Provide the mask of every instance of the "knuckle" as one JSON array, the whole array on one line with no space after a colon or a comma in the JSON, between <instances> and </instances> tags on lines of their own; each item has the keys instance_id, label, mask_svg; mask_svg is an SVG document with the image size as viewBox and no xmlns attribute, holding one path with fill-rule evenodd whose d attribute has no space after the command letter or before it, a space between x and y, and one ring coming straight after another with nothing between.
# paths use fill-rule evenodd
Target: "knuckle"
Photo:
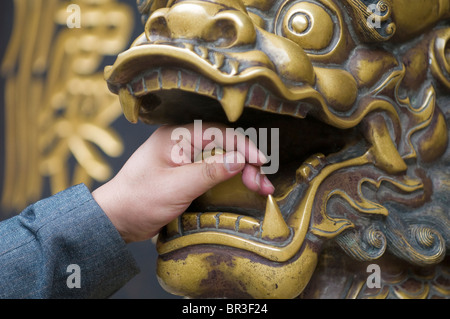
<instances>
[{"instance_id":1,"label":"knuckle","mask_svg":"<svg viewBox=\"0 0 450 319\"><path fill-rule=\"evenodd\" d=\"M203 172L204 176L207 181L212 183L216 182L216 181L218 177L216 164L212 163L205 162L205 164L203 167Z\"/></svg>"}]
</instances>

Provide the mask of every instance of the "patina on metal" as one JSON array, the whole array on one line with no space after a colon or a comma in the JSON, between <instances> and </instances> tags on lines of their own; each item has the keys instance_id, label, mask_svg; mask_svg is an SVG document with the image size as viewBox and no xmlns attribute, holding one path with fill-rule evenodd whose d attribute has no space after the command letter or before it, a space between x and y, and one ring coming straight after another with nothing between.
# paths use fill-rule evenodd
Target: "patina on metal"
<instances>
[{"instance_id":1,"label":"patina on metal","mask_svg":"<svg viewBox=\"0 0 450 319\"><path fill-rule=\"evenodd\" d=\"M130 49L119 55L114 65L104 69L110 91L119 95L124 114L130 122L182 124L198 120L223 122L231 127L280 128L280 170L270 178L276 188L275 194L266 198L246 190L237 178L219 186L196 200L187 212L164 228L158 239L158 276L163 287L172 293L192 297L293 298L329 297L344 298L374 297L425 298L450 296L448 260L445 256L450 243L450 183L448 127L450 95L449 0L392 0L380 1L358 0L265 0L207 0L161 1L139 0L138 5L146 28ZM366 284L368 264L379 264L383 274L380 288Z\"/></svg>"}]
</instances>

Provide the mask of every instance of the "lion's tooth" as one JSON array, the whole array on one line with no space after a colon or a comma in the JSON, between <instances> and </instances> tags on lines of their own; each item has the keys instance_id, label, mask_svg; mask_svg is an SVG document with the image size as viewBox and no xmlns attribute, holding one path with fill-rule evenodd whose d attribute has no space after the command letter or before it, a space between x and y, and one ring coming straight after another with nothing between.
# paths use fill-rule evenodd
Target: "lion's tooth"
<instances>
[{"instance_id":1,"label":"lion's tooth","mask_svg":"<svg viewBox=\"0 0 450 319\"><path fill-rule=\"evenodd\" d=\"M236 60L229 60L230 70L229 75L234 75L238 73L239 67L239 62Z\"/></svg>"},{"instance_id":2,"label":"lion's tooth","mask_svg":"<svg viewBox=\"0 0 450 319\"><path fill-rule=\"evenodd\" d=\"M190 43L184 43L185 48L189 50L190 51L194 51L194 46Z\"/></svg>"},{"instance_id":3,"label":"lion's tooth","mask_svg":"<svg viewBox=\"0 0 450 319\"><path fill-rule=\"evenodd\" d=\"M214 60L214 64L213 62L214 67L218 69L221 68L224 62L224 55L220 53L216 52L214 52L213 54Z\"/></svg>"},{"instance_id":4,"label":"lion's tooth","mask_svg":"<svg viewBox=\"0 0 450 319\"><path fill-rule=\"evenodd\" d=\"M236 223L238 216L239 215L228 213L219 213L215 216L218 220L218 228L220 229L224 229L236 231Z\"/></svg>"},{"instance_id":5,"label":"lion's tooth","mask_svg":"<svg viewBox=\"0 0 450 319\"><path fill-rule=\"evenodd\" d=\"M223 95L220 102L226 114L229 121L234 123L242 114L243 110L248 91L248 86L227 86L223 88Z\"/></svg>"},{"instance_id":6,"label":"lion's tooth","mask_svg":"<svg viewBox=\"0 0 450 319\"><path fill-rule=\"evenodd\" d=\"M206 47L200 46L198 46L194 48L195 51L201 58L206 59L207 59L208 55L208 49Z\"/></svg>"},{"instance_id":7,"label":"lion's tooth","mask_svg":"<svg viewBox=\"0 0 450 319\"><path fill-rule=\"evenodd\" d=\"M171 237L180 234L179 219L177 218L173 220L168 224L166 225L166 229L168 237Z\"/></svg>"},{"instance_id":8,"label":"lion's tooth","mask_svg":"<svg viewBox=\"0 0 450 319\"><path fill-rule=\"evenodd\" d=\"M398 174L406 171L408 167L399 153L391 137L385 120L380 117L372 119L369 119L366 126L365 135L367 139L372 145L370 152L375 166L391 174Z\"/></svg>"},{"instance_id":9,"label":"lion's tooth","mask_svg":"<svg viewBox=\"0 0 450 319\"><path fill-rule=\"evenodd\" d=\"M260 228L260 224L259 221L254 218L247 216L241 216L238 223L238 231L241 233L245 233L254 236L254 235L259 233Z\"/></svg>"},{"instance_id":10,"label":"lion's tooth","mask_svg":"<svg viewBox=\"0 0 450 319\"><path fill-rule=\"evenodd\" d=\"M321 153L316 153L309 157L309 158L304 162L310 165L314 168L317 168L321 166L325 158L325 155Z\"/></svg>"},{"instance_id":11,"label":"lion's tooth","mask_svg":"<svg viewBox=\"0 0 450 319\"><path fill-rule=\"evenodd\" d=\"M137 123L139 115L140 103L139 99L132 95L128 89L128 88L124 87L119 90L119 98L122 108L124 115L129 122L133 123Z\"/></svg>"},{"instance_id":12,"label":"lion's tooth","mask_svg":"<svg viewBox=\"0 0 450 319\"><path fill-rule=\"evenodd\" d=\"M310 180L316 175L317 171L321 169L325 164L325 155L321 154L322 153L318 153L311 156L306 160L303 163L296 171L296 175L297 179Z\"/></svg>"},{"instance_id":13,"label":"lion's tooth","mask_svg":"<svg viewBox=\"0 0 450 319\"><path fill-rule=\"evenodd\" d=\"M309 180L309 178L312 174L313 173L310 167L306 164L302 164L296 171L296 176L297 180Z\"/></svg>"},{"instance_id":14,"label":"lion's tooth","mask_svg":"<svg viewBox=\"0 0 450 319\"><path fill-rule=\"evenodd\" d=\"M269 195L267 201L265 214L262 226L262 238L271 239L275 239L286 238L289 236L290 232L289 228L284 220L278 205L274 199L271 195Z\"/></svg>"},{"instance_id":15,"label":"lion's tooth","mask_svg":"<svg viewBox=\"0 0 450 319\"><path fill-rule=\"evenodd\" d=\"M202 228L216 228L217 221L216 218L216 214L214 213L204 213L199 216L199 227Z\"/></svg>"},{"instance_id":16,"label":"lion's tooth","mask_svg":"<svg viewBox=\"0 0 450 319\"><path fill-rule=\"evenodd\" d=\"M200 213L183 213L181 216L181 221L182 231L190 231L197 230L199 226L199 219Z\"/></svg>"}]
</instances>

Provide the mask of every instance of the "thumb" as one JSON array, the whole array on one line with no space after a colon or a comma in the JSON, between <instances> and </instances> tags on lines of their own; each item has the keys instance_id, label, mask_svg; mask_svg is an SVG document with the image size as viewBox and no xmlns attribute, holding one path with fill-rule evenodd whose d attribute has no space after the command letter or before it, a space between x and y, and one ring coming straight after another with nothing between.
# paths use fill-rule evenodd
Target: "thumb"
<instances>
[{"instance_id":1,"label":"thumb","mask_svg":"<svg viewBox=\"0 0 450 319\"><path fill-rule=\"evenodd\" d=\"M213 156L201 161L177 167L178 187L179 194L185 194L187 200L191 201L198 197L216 185L229 179L243 170L245 165L245 158L240 152L228 152L223 155L221 154Z\"/></svg>"}]
</instances>

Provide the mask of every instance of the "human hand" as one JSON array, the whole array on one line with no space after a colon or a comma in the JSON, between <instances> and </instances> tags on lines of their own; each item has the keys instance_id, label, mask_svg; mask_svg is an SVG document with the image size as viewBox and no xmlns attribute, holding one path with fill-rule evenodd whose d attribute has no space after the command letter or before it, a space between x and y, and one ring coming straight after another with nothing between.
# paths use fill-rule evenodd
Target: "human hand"
<instances>
[{"instance_id":1,"label":"human hand","mask_svg":"<svg viewBox=\"0 0 450 319\"><path fill-rule=\"evenodd\" d=\"M242 172L242 183L250 189L264 195L273 194L274 188L267 177L260 173L260 166L266 162L266 158L248 138L241 134L234 133L231 137L225 126L218 124L207 124L203 123L201 135L193 129L195 125L191 124L181 127L188 130L193 139L185 138L177 140L172 139L172 132L178 127L172 126L163 126L157 129L137 150L128 160L116 176L93 192L93 197L104 211L126 242L146 240L157 234L162 227L183 213L195 199L216 185ZM211 146L212 141L217 147L225 150L225 154L217 154L202 161L194 161L206 146ZM214 129L223 139L204 139L203 132L207 129ZM227 139L235 142L226 144Z\"/></svg>"}]
</instances>

